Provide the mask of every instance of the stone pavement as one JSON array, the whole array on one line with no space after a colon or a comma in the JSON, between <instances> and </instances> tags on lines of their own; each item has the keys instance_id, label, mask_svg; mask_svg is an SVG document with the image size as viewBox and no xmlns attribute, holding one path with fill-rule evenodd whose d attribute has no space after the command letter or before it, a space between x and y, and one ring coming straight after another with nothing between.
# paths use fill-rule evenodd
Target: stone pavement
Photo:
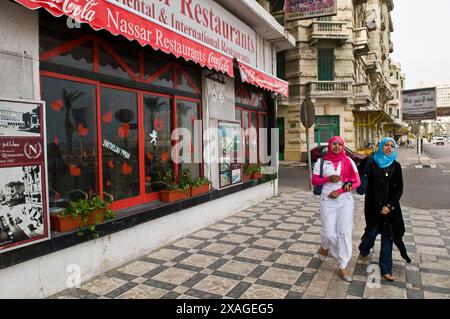
<instances>
[{"instance_id":1,"label":"stone pavement","mask_svg":"<svg viewBox=\"0 0 450 319\"><path fill-rule=\"evenodd\" d=\"M424 152L421 155L419 164L418 159L417 148L406 148L406 146L400 146L398 153L398 161L401 163L402 167L419 168L437 168L437 163Z\"/></svg>"},{"instance_id":2,"label":"stone pavement","mask_svg":"<svg viewBox=\"0 0 450 319\"><path fill-rule=\"evenodd\" d=\"M397 278L395 282L388 282L376 276L377 264L380 243L378 238L374 251L369 257L369 264L359 261L357 248L364 226L364 219L362 211L363 197L355 194L356 204L353 240L354 252L349 268L353 275L353 283L346 283L337 276L337 262L330 257L322 261L317 253L320 243L320 229L319 198L308 192L298 192L291 194L282 194L172 243L160 249L82 284L80 288L68 289L50 298L88 298L92 299L139 298L153 299L160 298L247 298L251 299L308 298L387 299L422 298L450 298L450 210L435 210L427 211L403 207L406 230L405 241L412 263L406 265L394 247L394 261L393 273ZM367 278L367 266L372 274Z\"/></svg>"}]
</instances>

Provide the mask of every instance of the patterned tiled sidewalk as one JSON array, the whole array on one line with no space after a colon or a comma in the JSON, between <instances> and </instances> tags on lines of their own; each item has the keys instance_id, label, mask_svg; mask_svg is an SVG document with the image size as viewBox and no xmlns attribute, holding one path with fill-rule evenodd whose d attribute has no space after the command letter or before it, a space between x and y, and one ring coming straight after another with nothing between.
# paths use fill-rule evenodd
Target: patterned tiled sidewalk
<instances>
[{"instance_id":1,"label":"patterned tiled sidewalk","mask_svg":"<svg viewBox=\"0 0 450 319\"><path fill-rule=\"evenodd\" d=\"M320 243L320 229L319 198L308 193L299 192L292 194L282 194L190 235L116 269L107 272L76 288L63 291L51 298L147 298L259 298L275 299L282 298L370 298L450 298L450 210L436 210L426 211L403 207L406 230L405 241L413 263L405 264L395 247L393 272L397 278L395 282L367 279L367 265L359 261L357 248L364 226L364 219L362 211L363 198L355 194L356 204L353 240L354 252L349 267L354 276L352 284L342 281L337 274L337 262L330 258L321 261L317 253ZM379 248L379 238L369 259L371 273L377 263Z\"/></svg>"}]
</instances>

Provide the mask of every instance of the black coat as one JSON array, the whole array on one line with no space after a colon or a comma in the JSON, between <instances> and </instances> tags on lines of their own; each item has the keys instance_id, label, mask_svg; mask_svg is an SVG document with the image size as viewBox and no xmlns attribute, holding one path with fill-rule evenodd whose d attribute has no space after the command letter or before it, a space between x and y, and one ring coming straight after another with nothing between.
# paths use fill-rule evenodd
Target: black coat
<instances>
[{"instance_id":1,"label":"black coat","mask_svg":"<svg viewBox=\"0 0 450 319\"><path fill-rule=\"evenodd\" d=\"M403 181L401 165L395 160L388 168L380 169L374 159L369 169L367 190L365 197L365 205L364 209L366 224L365 232L369 231L379 223L384 223L388 230L394 243L398 248L403 258L409 263L411 261L407 254L403 239L405 228L400 203L400 199L403 193ZM391 212L387 215L382 215L380 212L384 206L391 207ZM360 167L365 167L365 161L360 164Z\"/></svg>"}]
</instances>

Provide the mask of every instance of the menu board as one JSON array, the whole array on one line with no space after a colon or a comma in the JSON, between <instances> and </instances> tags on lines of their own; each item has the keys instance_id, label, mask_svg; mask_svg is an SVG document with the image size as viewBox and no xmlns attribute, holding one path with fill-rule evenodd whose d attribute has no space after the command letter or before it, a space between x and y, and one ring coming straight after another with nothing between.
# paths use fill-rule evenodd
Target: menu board
<instances>
[{"instance_id":1,"label":"menu board","mask_svg":"<svg viewBox=\"0 0 450 319\"><path fill-rule=\"evenodd\" d=\"M224 121L218 121L219 147L219 184L220 188L227 187L242 183L242 170L241 149L242 151L241 127L240 122Z\"/></svg>"},{"instance_id":2,"label":"menu board","mask_svg":"<svg viewBox=\"0 0 450 319\"><path fill-rule=\"evenodd\" d=\"M43 102L0 99L0 253L44 240L49 239L49 224L46 194L46 171L44 114L45 110Z\"/></svg>"}]
</instances>

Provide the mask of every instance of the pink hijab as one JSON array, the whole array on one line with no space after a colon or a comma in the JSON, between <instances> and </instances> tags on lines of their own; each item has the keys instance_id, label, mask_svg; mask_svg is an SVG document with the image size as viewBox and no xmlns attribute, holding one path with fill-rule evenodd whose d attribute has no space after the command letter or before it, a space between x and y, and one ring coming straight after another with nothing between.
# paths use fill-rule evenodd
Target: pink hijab
<instances>
[{"instance_id":1,"label":"pink hijab","mask_svg":"<svg viewBox=\"0 0 450 319\"><path fill-rule=\"evenodd\" d=\"M355 177L355 172L352 164L350 160L346 154L344 146L344 139L339 136L335 136L330 139L328 146L328 150L326 155L325 155L324 159L332 162L335 169L336 169L341 161L341 177L344 182L349 181L354 181L356 176ZM332 145L335 141L339 141L342 145L342 151L338 154L333 153L332 149Z\"/></svg>"}]
</instances>

